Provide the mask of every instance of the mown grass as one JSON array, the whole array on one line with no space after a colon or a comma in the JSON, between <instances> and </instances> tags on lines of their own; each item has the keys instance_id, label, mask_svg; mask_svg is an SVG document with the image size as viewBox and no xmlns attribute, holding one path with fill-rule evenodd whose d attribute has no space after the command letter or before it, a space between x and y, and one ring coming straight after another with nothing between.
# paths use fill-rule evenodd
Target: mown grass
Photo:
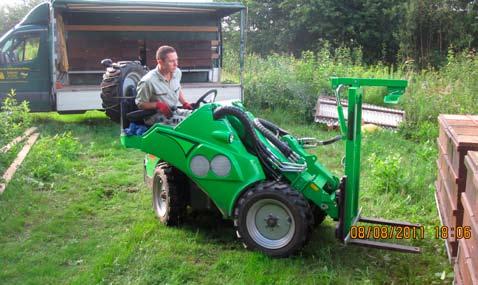
<instances>
[{"instance_id":1,"label":"mown grass","mask_svg":"<svg viewBox=\"0 0 478 285\"><path fill-rule=\"evenodd\" d=\"M443 241L434 239L433 227L439 224L433 198L436 152L434 144L425 143L419 144L404 139L401 134L385 131L366 135L363 144L362 189L361 204L365 215L419 222L427 226L425 239L411 242L423 248L423 255L413 255L340 245L334 238L334 222L329 219L314 231L310 242L299 255L285 259L271 259L259 253L245 250L235 238L231 223L218 221L212 214L190 216L181 227L169 228L157 223L151 205L151 194L143 182L142 164L143 154L135 150L124 149L119 142L119 128L99 112L89 112L84 115L35 114L33 124L40 128L41 136L4 194L0 196L0 281L5 284L184 284L400 284L449 284L452 279L452 269L445 256ZM312 124L295 123L281 112L262 112L261 116L276 122L296 135L326 138L337 135ZM321 161L338 175L342 175L341 159L344 153L339 143L314 150ZM372 165L369 159L373 152L377 161L385 161L392 153L401 158L399 165L400 176L394 182L397 189L386 189L376 182L386 179L388 173L396 173L396 168L382 164ZM395 166L398 162L393 157L388 160Z\"/></svg>"}]
</instances>

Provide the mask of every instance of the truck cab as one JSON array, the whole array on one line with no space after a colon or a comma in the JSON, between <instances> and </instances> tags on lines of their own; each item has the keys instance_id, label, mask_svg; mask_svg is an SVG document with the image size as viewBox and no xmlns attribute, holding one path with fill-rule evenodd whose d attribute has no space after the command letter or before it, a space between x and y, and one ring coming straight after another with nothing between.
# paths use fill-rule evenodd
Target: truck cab
<instances>
[{"instance_id":1,"label":"truck cab","mask_svg":"<svg viewBox=\"0 0 478 285\"><path fill-rule=\"evenodd\" d=\"M244 52L244 26L246 14L245 7L239 3L202 2L204 3L123 0L119 1L101 0L84 1L78 0L55 0L40 4L31 10L19 24L0 38L0 101L13 89L17 92L17 99L29 101L31 111L57 111L61 113L71 113L102 109L100 94L100 85L105 68L100 63L102 59L109 58L115 61L139 61L150 69L156 67L155 52L160 45L169 45L175 47L178 52L180 67L183 73L182 86L187 100L194 101L211 88L218 89L217 100L241 100L243 92L241 81L236 84L221 84L221 75L223 43L221 22L223 18L237 12L241 13L241 24L240 67L242 72Z\"/></svg>"}]
</instances>

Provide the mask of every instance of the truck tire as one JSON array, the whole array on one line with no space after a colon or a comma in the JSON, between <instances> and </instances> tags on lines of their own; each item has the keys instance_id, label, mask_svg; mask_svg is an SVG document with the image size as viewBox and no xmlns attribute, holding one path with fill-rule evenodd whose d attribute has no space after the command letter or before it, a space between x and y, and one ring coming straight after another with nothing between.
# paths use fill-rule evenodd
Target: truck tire
<instances>
[{"instance_id":1,"label":"truck tire","mask_svg":"<svg viewBox=\"0 0 478 285\"><path fill-rule=\"evenodd\" d=\"M234 211L234 224L237 235L243 242L246 248L258 250L272 257L286 257L295 253L303 247L308 240L310 233L311 223L313 222L311 210L309 204L305 199L302 194L292 189L290 185L282 182L270 181L260 183L249 189L241 196Z\"/></svg>"},{"instance_id":2,"label":"truck tire","mask_svg":"<svg viewBox=\"0 0 478 285\"><path fill-rule=\"evenodd\" d=\"M120 97L135 97L137 84L142 77L146 74L147 70L139 62L133 61L121 61L117 63L113 63L110 67L109 66L103 76L103 79L101 83L101 92L102 106L104 109L107 116L113 121L120 124L121 113L120 110ZM137 110L137 108L133 98L129 98L123 101L124 111L123 109L124 114ZM127 127L127 121L125 123L123 127Z\"/></svg>"},{"instance_id":3,"label":"truck tire","mask_svg":"<svg viewBox=\"0 0 478 285\"><path fill-rule=\"evenodd\" d=\"M153 208L160 222L168 226L178 225L184 217L186 213L186 207L188 203L187 196L189 184L189 180L187 178L182 172L166 163L160 163L156 168L154 173L152 186L153 202Z\"/></svg>"}]
</instances>

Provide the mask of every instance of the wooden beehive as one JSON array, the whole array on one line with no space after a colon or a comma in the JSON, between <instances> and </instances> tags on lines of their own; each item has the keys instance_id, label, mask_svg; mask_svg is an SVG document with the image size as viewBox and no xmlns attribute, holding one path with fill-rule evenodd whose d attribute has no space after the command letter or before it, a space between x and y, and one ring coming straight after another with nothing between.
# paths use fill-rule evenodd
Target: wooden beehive
<instances>
[{"instance_id":1,"label":"wooden beehive","mask_svg":"<svg viewBox=\"0 0 478 285\"><path fill-rule=\"evenodd\" d=\"M439 156L437 162L438 167L435 196L442 226L446 226L450 229L463 226L463 207L461 199L461 193L465 192L467 184L467 170L465 164L465 156L470 151L478 151L478 116L464 115L440 115L438 118L440 128L438 142ZM458 241L455 235L450 235L445 242L448 256L452 263L456 257L458 252Z\"/></svg>"},{"instance_id":2,"label":"wooden beehive","mask_svg":"<svg viewBox=\"0 0 478 285\"><path fill-rule=\"evenodd\" d=\"M478 215L478 152L472 151L474 152L469 152L465 159L465 163L467 170L465 196L474 212L473 214Z\"/></svg>"},{"instance_id":3,"label":"wooden beehive","mask_svg":"<svg viewBox=\"0 0 478 285\"><path fill-rule=\"evenodd\" d=\"M455 268L455 284L478 284L478 201L478 152L468 152L465 158L466 174L466 185L465 192L461 194L461 200L463 207L463 228L468 228L469 232L469 235L459 241L459 247L456 260Z\"/></svg>"},{"instance_id":4,"label":"wooden beehive","mask_svg":"<svg viewBox=\"0 0 478 285\"><path fill-rule=\"evenodd\" d=\"M476 214L476 209L468 202L466 191L471 190L468 188L462 195L462 202L464 210L463 215L463 230L468 231L467 235L460 239L454 270L455 274L455 284L462 284L466 285L471 284L478 284L478 218ZM478 188L474 188L473 191L478 191Z\"/></svg>"}]
</instances>

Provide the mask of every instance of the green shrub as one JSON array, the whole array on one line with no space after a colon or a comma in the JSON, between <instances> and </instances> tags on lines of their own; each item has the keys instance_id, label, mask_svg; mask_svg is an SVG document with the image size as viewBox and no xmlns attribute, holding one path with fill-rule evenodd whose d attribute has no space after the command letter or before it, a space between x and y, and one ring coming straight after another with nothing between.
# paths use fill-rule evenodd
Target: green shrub
<instances>
[{"instance_id":1,"label":"green shrub","mask_svg":"<svg viewBox=\"0 0 478 285\"><path fill-rule=\"evenodd\" d=\"M402 170L402 160L399 154L395 154L389 155L384 157L378 156L373 152L368 159L368 161L370 164L370 174L373 178L374 188L380 191L388 192L389 191L398 191L402 190L405 184L404 172Z\"/></svg>"},{"instance_id":2,"label":"green shrub","mask_svg":"<svg viewBox=\"0 0 478 285\"><path fill-rule=\"evenodd\" d=\"M31 116L29 112L28 102L24 101L20 103L17 102L15 90L12 89L7 95L3 101L0 110L0 146L2 146L9 142L11 139L21 134L24 130L30 126L32 121Z\"/></svg>"},{"instance_id":3,"label":"green shrub","mask_svg":"<svg viewBox=\"0 0 478 285\"><path fill-rule=\"evenodd\" d=\"M427 140L432 139L436 137L438 127L437 118L439 114L473 114L478 112L478 76L478 56L468 53L457 54L449 57L449 63L438 71L436 70L426 70L419 72L410 73L408 77L409 81L409 86L406 94L403 99L403 105L407 115L407 121L403 128L411 138Z\"/></svg>"},{"instance_id":4,"label":"green shrub","mask_svg":"<svg viewBox=\"0 0 478 285\"><path fill-rule=\"evenodd\" d=\"M298 122L311 122L313 118L313 110L320 94L333 95L330 83L330 77L335 76L346 77L372 77L389 78L389 69L382 65L367 67L361 63L361 51L344 48L339 48L332 54L326 46L316 54L309 52L304 52L300 59L284 55L270 55L265 59L253 54L246 57L246 68L244 76L245 102L247 107L255 109L281 109L295 117ZM384 90L376 88L367 91L366 99L383 105Z\"/></svg>"}]
</instances>

